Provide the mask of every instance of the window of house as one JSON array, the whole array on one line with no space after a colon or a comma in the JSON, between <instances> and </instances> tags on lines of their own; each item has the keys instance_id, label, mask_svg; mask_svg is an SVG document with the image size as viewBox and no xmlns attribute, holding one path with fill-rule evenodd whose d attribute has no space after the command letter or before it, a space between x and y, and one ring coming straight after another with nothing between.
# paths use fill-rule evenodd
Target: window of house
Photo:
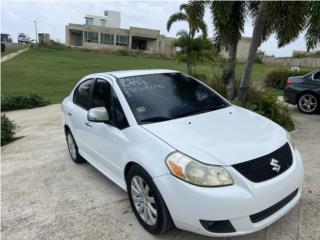
<instances>
[{"instance_id":1,"label":"window of house","mask_svg":"<svg viewBox=\"0 0 320 240\"><path fill-rule=\"evenodd\" d=\"M89 42L98 43L98 33L96 32L91 32L85 31L84 34L85 38L84 39L85 42Z\"/></svg>"},{"instance_id":2,"label":"window of house","mask_svg":"<svg viewBox=\"0 0 320 240\"><path fill-rule=\"evenodd\" d=\"M79 106L88 110L90 106L89 96L90 94L90 90L93 83L93 79L89 79L84 82L81 83L77 88L74 93L74 98L73 100L75 104Z\"/></svg>"},{"instance_id":3,"label":"window of house","mask_svg":"<svg viewBox=\"0 0 320 240\"><path fill-rule=\"evenodd\" d=\"M116 45L123 46L128 46L129 42L129 36L121 35L117 35L116 38Z\"/></svg>"},{"instance_id":4,"label":"window of house","mask_svg":"<svg viewBox=\"0 0 320 240\"><path fill-rule=\"evenodd\" d=\"M94 25L94 19L92 18L87 17L85 18L86 20L86 24L89 25Z\"/></svg>"},{"instance_id":5,"label":"window of house","mask_svg":"<svg viewBox=\"0 0 320 240\"><path fill-rule=\"evenodd\" d=\"M105 28L106 24L106 20L104 19L100 19L101 26L104 26Z\"/></svg>"},{"instance_id":6,"label":"window of house","mask_svg":"<svg viewBox=\"0 0 320 240\"><path fill-rule=\"evenodd\" d=\"M114 35L112 34L105 33L101 33L100 36L100 43L103 44L108 44L113 45L114 43Z\"/></svg>"}]
</instances>

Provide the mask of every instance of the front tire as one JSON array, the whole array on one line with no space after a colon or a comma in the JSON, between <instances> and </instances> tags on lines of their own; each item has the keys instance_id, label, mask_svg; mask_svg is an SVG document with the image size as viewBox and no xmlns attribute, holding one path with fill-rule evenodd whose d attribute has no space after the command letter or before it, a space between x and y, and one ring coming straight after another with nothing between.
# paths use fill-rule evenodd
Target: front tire
<instances>
[{"instance_id":1,"label":"front tire","mask_svg":"<svg viewBox=\"0 0 320 240\"><path fill-rule=\"evenodd\" d=\"M312 114L318 111L319 109L319 97L312 93L304 93L298 98L297 105L300 112L307 114Z\"/></svg>"},{"instance_id":2,"label":"front tire","mask_svg":"<svg viewBox=\"0 0 320 240\"><path fill-rule=\"evenodd\" d=\"M67 130L66 135L67 144L69 152L70 157L74 162L78 164L84 162L84 160L80 155L78 151L78 147L75 141L73 136L69 130Z\"/></svg>"},{"instance_id":3,"label":"front tire","mask_svg":"<svg viewBox=\"0 0 320 240\"><path fill-rule=\"evenodd\" d=\"M126 177L128 195L131 205L136 217L143 228L152 234L159 235L163 234L171 230L174 226L169 212L163 199L161 195L149 174L141 167L135 164L129 171Z\"/></svg>"}]
</instances>

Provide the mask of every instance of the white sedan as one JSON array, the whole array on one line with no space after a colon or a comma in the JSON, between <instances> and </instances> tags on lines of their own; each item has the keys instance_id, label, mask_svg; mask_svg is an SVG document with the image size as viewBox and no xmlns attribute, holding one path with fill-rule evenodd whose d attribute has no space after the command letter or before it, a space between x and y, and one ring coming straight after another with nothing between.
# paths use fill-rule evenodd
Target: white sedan
<instances>
[{"instance_id":1,"label":"white sedan","mask_svg":"<svg viewBox=\"0 0 320 240\"><path fill-rule=\"evenodd\" d=\"M87 161L127 192L134 212L141 225L149 232L155 234L165 233L174 226L178 228L210 236L231 236L251 233L266 227L284 215L297 204L301 196L303 180L303 166L300 155L287 132L277 124L255 113L231 104L208 86L186 74L170 70L135 70L92 74L82 78L62 103L63 121L70 156L75 163Z\"/></svg>"}]
</instances>

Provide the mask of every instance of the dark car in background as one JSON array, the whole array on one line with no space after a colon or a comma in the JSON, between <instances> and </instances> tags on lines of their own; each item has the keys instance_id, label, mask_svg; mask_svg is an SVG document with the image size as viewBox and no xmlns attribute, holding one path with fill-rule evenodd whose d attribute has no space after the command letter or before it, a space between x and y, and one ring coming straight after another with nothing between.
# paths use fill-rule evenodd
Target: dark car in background
<instances>
[{"instance_id":1,"label":"dark car in background","mask_svg":"<svg viewBox=\"0 0 320 240\"><path fill-rule=\"evenodd\" d=\"M320 70L316 70L318 71L311 72L302 76L290 77L288 78L284 92L284 100L288 103L293 105L297 105L298 109L302 112L308 114L312 114L320 111Z\"/></svg>"}]
</instances>

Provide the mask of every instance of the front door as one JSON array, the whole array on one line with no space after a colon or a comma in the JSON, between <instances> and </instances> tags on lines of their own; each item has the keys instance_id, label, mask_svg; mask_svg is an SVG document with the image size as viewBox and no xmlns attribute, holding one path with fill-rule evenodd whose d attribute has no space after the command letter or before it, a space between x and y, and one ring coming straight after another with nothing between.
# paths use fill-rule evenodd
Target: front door
<instances>
[{"instance_id":1,"label":"front door","mask_svg":"<svg viewBox=\"0 0 320 240\"><path fill-rule=\"evenodd\" d=\"M122 157L122 153L128 142L125 134L123 130L128 124L121 107L112 89L111 83L103 79L96 79L92 93L91 104L92 102L91 108L100 107L104 107L109 111L110 121L104 123L94 122L90 122L90 129L87 136L87 140L90 145L90 154L94 162L92 164L112 180L120 184L121 184L123 174L121 169L123 159Z\"/></svg>"}]
</instances>

